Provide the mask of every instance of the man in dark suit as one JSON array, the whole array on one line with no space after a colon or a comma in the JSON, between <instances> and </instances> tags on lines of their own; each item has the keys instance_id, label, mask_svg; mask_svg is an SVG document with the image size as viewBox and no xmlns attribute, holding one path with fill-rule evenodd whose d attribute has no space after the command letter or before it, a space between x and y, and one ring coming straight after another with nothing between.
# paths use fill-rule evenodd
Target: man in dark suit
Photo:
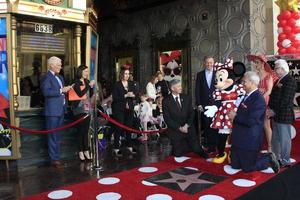
<instances>
[{"instance_id":1,"label":"man in dark suit","mask_svg":"<svg viewBox=\"0 0 300 200\"><path fill-rule=\"evenodd\" d=\"M187 95L181 94L182 90L181 81L176 79L170 81L170 85L171 93L170 95L163 99L163 116L166 123L168 127L168 135L170 139L172 147L173 155L177 157L182 156L188 152L192 151L198 154L203 157L207 157L206 153L202 149L199 143L199 141L196 135L195 130L193 123L193 118L194 118L191 98Z\"/></svg>"},{"instance_id":2,"label":"man in dark suit","mask_svg":"<svg viewBox=\"0 0 300 200\"><path fill-rule=\"evenodd\" d=\"M280 59L275 62L275 67L274 69L276 74L280 79L275 83L270 96L270 100L269 104L270 108L267 113L268 117L273 117L272 124L272 128L273 130L271 144L272 142L272 151L274 152L282 167L286 167L290 166L291 139L291 124L295 121L293 106L294 108L293 101L297 88L297 84L293 77L289 75L289 67L286 61L282 59Z\"/></svg>"},{"instance_id":3,"label":"man in dark suit","mask_svg":"<svg viewBox=\"0 0 300 200\"><path fill-rule=\"evenodd\" d=\"M203 113L203 109L206 106L214 105L215 103L212 94L215 89L214 82L215 77L215 73L213 69L214 63L214 58L210 56L206 56L204 60L205 64L205 69L202 71L197 73L195 89L196 106L198 107L198 110L202 112L201 114L202 122L198 122L198 123L202 123L203 127L204 135L206 141L205 141L208 148L207 153L211 153L216 151L217 142L218 138L218 131L217 129L213 129L210 127L212 120L212 118L210 118L206 117Z\"/></svg>"},{"instance_id":4,"label":"man in dark suit","mask_svg":"<svg viewBox=\"0 0 300 200\"><path fill-rule=\"evenodd\" d=\"M263 142L263 124L265 115L266 107L265 102L263 97L260 93L257 87L260 81L258 75L254 72L246 72L243 79L243 83L246 94L239 106L237 112L231 111L228 116L230 120L233 121L233 125L231 141L232 142L231 153L231 166L235 169L241 169L245 172L249 172L267 169L270 165L276 174L279 170L279 164L275 157L274 153L261 154L260 152Z\"/></svg>"},{"instance_id":5,"label":"man in dark suit","mask_svg":"<svg viewBox=\"0 0 300 200\"><path fill-rule=\"evenodd\" d=\"M59 74L62 65L61 60L57 57L53 56L48 59L48 68L49 70L46 75L43 76L41 82L41 89L43 94L45 98L45 108L46 126L47 130L56 128L62 126L64 119L64 115L66 107L65 93L67 93L71 88L71 86L64 87L64 83L63 79ZM49 156L51 160L51 164L55 167L60 168L64 166L60 161L60 144L61 136L59 132L53 132L48 134L48 150Z\"/></svg>"}]
</instances>

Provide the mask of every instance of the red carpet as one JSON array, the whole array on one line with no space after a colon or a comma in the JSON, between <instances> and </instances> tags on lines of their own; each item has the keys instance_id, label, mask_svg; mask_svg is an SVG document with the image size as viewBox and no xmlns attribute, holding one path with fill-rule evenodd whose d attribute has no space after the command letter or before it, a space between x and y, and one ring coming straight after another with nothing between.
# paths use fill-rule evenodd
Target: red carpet
<instances>
[{"instance_id":1,"label":"red carpet","mask_svg":"<svg viewBox=\"0 0 300 200\"><path fill-rule=\"evenodd\" d=\"M203 200L212 199L234 199L251 190L274 176L273 173L256 172L248 174L241 172L239 172L233 175L230 175L224 171L224 166L226 163L222 165L213 164L192 154L188 155L189 159L181 162L176 162L173 157L168 157L166 160L153 164L147 167L155 167L149 169L156 169L158 171L147 173L140 172L138 168L111 175L117 179L111 179L117 183L110 185L99 184L97 179L86 182L61 188L57 190L67 190L72 192L64 194L69 198L65 199L84 199L82 200L97 199L113 200L118 199L133 200L137 199L146 200L156 199L161 200L173 199L174 200L194 200L199 199ZM146 179L148 184L153 176L171 171L169 170L181 171L180 173L196 174L198 171L186 169L182 170L181 167L189 167L198 168L201 179L197 179L197 181L212 180L219 182L211 186L210 184L194 184L187 187L201 188L203 186L210 185L210 187L194 194L188 194L186 191L190 189L184 186L184 180L178 180L167 187L164 181L157 182L157 186L148 186L143 184L142 181ZM293 147L292 158L299 162L300 159L300 148L296 148L300 146L300 122L297 122L296 127L298 134L293 140ZM22 200L36 200L49 199L48 194L53 191L47 192L24 198ZM233 182L238 179L248 179L248 184L253 185L246 187L236 186ZM183 192L174 190L182 187L187 189ZM220 178L210 178L217 174ZM164 194L160 196L155 196L155 194ZM99 179L104 182L108 179ZM208 195L218 195L216 196L206 196Z\"/></svg>"}]
</instances>

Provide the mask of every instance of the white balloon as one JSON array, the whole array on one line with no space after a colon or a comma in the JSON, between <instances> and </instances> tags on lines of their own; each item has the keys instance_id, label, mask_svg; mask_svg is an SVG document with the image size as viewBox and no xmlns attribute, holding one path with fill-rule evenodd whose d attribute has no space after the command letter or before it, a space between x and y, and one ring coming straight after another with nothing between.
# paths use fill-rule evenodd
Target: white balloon
<instances>
[{"instance_id":1,"label":"white balloon","mask_svg":"<svg viewBox=\"0 0 300 200\"><path fill-rule=\"evenodd\" d=\"M295 37L297 39L295 40L300 40L300 33L297 33Z\"/></svg>"},{"instance_id":2,"label":"white balloon","mask_svg":"<svg viewBox=\"0 0 300 200\"><path fill-rule=\"evenodd\" d=\"M299 28L300 24L300 20L298 20L300 19L296 20L296 26L298 26Z\"/></svg>"},{"instance_id":3,"label":"white balloon","mask_svg":"<svg viewBox=\"0 0 300 200\"><path fill-rule=\"evenodd\" d=\"M277 31L279 33L277 34L283 33L283 28L281 27L279 27Z\"/></svg>"},{"instance_id":4,"label":"white balloon","mask_svg":"<svg viewBox=\"0 0 300 200\"><path fill-rule=\"evenodd\" d=\"M287 48L291 46L292 42L288 39L284 39L282 42L282 46L285 48Z\"/></svg>"},{"instance_id":5,"label":"white balloon","mask_svg":"<svg viewBox=\"0 0 300 200\"><path fill-rule=\"evenodd\" d=\"M296 136L296 130L294 126L291 126L291 139L294 139Z\"/></svg>"}]
</instances>

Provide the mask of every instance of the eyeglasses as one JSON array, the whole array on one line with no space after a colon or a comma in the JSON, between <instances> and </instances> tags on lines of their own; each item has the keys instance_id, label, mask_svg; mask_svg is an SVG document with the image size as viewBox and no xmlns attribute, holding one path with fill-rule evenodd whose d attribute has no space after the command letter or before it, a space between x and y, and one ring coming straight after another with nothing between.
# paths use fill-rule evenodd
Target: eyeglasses
<instances>
[{"instance_id":1,"label":"eyeglasses","mask_svg":"<svg viewBox=\"0 0 300 200\"><path fill-rule=\"evenodd\" d=\"M182 67L177 67L173 69L168 68L164 68L163 70L165 75L169 76L170 75L173 73L175 75L181 75L182 69Z\"/></svg>"}]
</instances>

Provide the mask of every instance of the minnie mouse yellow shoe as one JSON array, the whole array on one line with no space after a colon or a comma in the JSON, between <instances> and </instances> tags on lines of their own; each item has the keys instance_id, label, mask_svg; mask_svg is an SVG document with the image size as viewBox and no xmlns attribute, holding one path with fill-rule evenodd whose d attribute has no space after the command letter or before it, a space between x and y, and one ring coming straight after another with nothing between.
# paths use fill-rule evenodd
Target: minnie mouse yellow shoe
<instances>
[{"instance_id":1,"label":"minnie mouse yellow shoe","mask_svg":"<svg viewBox=\"0 0 300 200\"><path fill-rule=\"evenodd\" d=\"M214 158L213 158L212 162L215 163L220 164L224 162L227 157L227 153L225 151L224 154L222 157L218 157L218 156Z\"/></svg>"}]
</instances>

